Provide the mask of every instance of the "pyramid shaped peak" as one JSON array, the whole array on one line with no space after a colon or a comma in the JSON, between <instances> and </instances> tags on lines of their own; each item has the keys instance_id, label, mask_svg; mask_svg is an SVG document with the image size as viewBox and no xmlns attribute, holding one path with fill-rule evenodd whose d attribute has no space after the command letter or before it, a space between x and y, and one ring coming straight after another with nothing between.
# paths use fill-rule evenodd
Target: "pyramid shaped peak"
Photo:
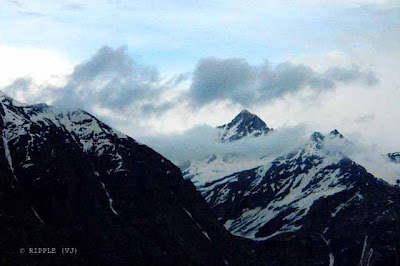
<instances>
[{"instance_id":1,"label":"pyramid shaped peak","mask_svg":"<svg viewBox=\"0 0 400 266\"><path fill-rule=\"evenodd\" d=\"M334 138L339 137L341 139L345 138L344 137L337 129L333 129L335 130L332 130L329 134L331 138Z\"/></svg>"},{"instance_id":2,"label":"pyramid shaped peak","mask_svg":"<svg viewBox=\"0 0 400 266\"><path fill-rule=\"evenodd\" d=\"M245 109L243 109L230 123L217 127L222 130L221 135L221 140L224 142L229 142L240 139L247 136L257 137L266 134L273 129L267 127L266 123L262 120L256 115L252 113Z\"/></svg>"},{"instance_id":3,"label":"pyramid shaped peak","mask_svg":"<svg viewBox=\"0 0 400 266\"><path fill-rule=\"evenodd\" d=\"M236 121L242 119L247 119L245 120L257 118L261 120L258 116L250 112L246 109L243 109L239 114L235 116L235 118L231 121Z\"/></svg>"},{"instance_id":4,"label":"pyramid shaped peak","mask_svg":"<svg viewBox=\"0 0 400 266\"><path fill-rule=\"evenodd\" d=\"M242 109L244 110L240 110L242 111L238 114L244 114L242 115L248 114L255 115L253 114L246 109Z\"/></svg>"}]
</instances>

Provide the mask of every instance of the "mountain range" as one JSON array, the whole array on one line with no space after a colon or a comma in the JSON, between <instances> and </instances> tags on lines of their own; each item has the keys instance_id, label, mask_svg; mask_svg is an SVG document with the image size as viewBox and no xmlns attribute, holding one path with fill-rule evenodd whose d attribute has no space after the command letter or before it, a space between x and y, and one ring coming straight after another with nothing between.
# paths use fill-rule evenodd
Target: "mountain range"
<instances>
[{"instance_id":1,"label":"mountain range","mask_svg":"<svg viewBox=\"0 0 400 266\"><path fill-rule=\"evenodd\" d=\"M191 182L183 179L179 168L150 148L111 128L90 114L81 110L65 111L44 104L30 105L22 104L1 93L0 98L0 216L0 265L258 265L258 259L246 248L247 242L231 235L213 219L208 207ZM37 247L57 248L57 254L29 254L28 249ZM68 256L60 253L63 247L76 248L77 255Z\"/></svg>"},{"instance_id":2,"label":"mountain range","mask_svg":"<svg viewBox=\"0 0 400 266\"><path fill-rule=\"evenodd\" d=\"M209 204L215 216L231 233L254 241L254 250L257 256L266 258L274 265L399 265L400 261L400 229L400 208L398 203L400 199L400 189L374 176L342 152L354 145L336 129L325 135L315 131L305 144L289 153L271 160L258 159L251 162L241 162L240 158L224 160L224 155L216 156L207 159L194 161L182 168L185 177L193 182ZM230 136L233 141L249 134L240 132L238 137ZM396 162L396 152L387 156ZM236 117L229 125L235 129ZM247 128L244 124L240 128Z\"/></svg>"},{"instance_id":3,"label":"mountain range","mask_svg":"<svg viewBox=\"0 0 400 266\"><path fill-rule=\"evenodd\" d=\"M84 110L66 110L44 104L25 105L0 92L0 255L0 265L400 265L400 188L373 175L342 151L355 145L336 129L325 135L315 131L305 143L289 152L274 158L270 156L255 157L241 154L216 152L202 159L190 160L179 168L166 158L147 146L110 127ZM275 131L255 115L244 109L228 124L215 128L220 145L240 145L250 138L268 142ZM31 254L28 249L37 247L57 248L57 254ZM62 247L76 248L76 255L61 254ZM397 163L398 153L390 153L385 157Z\"/></svg>"}]
</instances>

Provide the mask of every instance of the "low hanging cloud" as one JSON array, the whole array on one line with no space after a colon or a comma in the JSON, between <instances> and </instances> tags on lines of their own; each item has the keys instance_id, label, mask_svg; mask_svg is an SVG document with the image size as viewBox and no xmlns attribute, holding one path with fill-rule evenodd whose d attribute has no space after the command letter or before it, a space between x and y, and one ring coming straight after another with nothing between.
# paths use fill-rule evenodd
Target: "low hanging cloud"
<instances>
[{"instance_id":1,"label":"low hanging cloud","mask_svg":"<svg viewBox=\"0 0 400 266\"><path fill-rule=\"evenodd\" d=\"M204 125L197 126L180 134L159 135L155 136L142 137L140 141L156 150L158 152L178 165L182 165L186 161L190 160L203 159L212 155L236 154L234 156L242 156L247 158L258 159L262 157L275 158L292 151L303 144L308 138L310 131L304 123L293 127L282 127L278 130L270 132L268 135L264 135L256 138L244 138L240 140L228 143L222 143L219 139L218 130L210 126Z\"/></svg>"},{"instance_id":2,"label":"low hanging cloud","mask_svg":"<svg viewBox=\"0 0 400 266\"><path fill-rule=\"evenodd\" d=\"M197 107L203 106L216 101L227 100L246 106L254 105L281 98L289 94L297 93L304 88L309 88L317 93L334 89L339 83L360 83L366 86L371 86L377 83L377 79L372 71L363 72L358 66L330 68L321 74L302 64L297 65L289 62L285 62L274 66L267 61L260 66L253 66L243 59L221 59L210 57L199 61L193 74L192 83L192 88L190 92L190 100L193 105Z\"/></svg>"},{"instance_id":3,"label":"low hanging cloud","mask_svg":"<svg viewBox=\"0 0 400 266\"><path fill-rule=\"evenodd\" d=\"M313 130L306 124L301 124L291 127L282 127L258 138L244 138L240 140L229 143L223 143L219 141L218 129L204 125L193 128L181 134L150 136L139 139L145 144L150 146L178 165L184 165L186 161L197 160L203 160L213 155L221 156L226 155L233 155L244 160L257 160L264 158L264 162L275 159L290 152L295 152L307 142ZM324 142L323 151L330 155L338 153L348 157L355 162L366 168L366 170L375 176L393 185L397 184L400 179L400 164L391 162L381 151L378 146L365 144L360 142L355 138L347 139L345 135L345 139L330 139Z\"/></svg>"},{"instance_id":4,"label":"low hanging cloud","mask_svg":"<svg viewBox=\"0 0 400 266\"><path fill-rule=\"evenodd\" d=\"M382 152L379 146L362 143L355 139L350 142L344 142L340 140L330 142L325 145L324 149L331 152L332 151L339 152L345 155L358 164L364 167L368 172L392 185L396 185L400 180L400 164L395 163L389 160L386 154L382 154Z\"/></svg>"}]
</instances>

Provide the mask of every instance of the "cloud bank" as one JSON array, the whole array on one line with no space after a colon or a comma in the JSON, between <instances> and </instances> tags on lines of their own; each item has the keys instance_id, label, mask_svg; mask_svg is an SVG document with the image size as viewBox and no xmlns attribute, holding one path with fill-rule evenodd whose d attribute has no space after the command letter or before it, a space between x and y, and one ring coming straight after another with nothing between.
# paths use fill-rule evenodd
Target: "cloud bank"
<instances>
[{"instance_id":1,"label":"cloud bank","mask_svg":"<svg viewBox=\"0 0 400 266\"><path fill-rule=\"evenodd\" d=\"M133 130L145 131L155 127L170 113L194 113L212 104L225 103L232 103L245 108L256 108L289 95L299 93L305 90L311 90L313 98L325 92L332 91L340 84L359 84L363 87L369 87L375 85L378 81L374 73L370 71L365 71L354 65L350 67L332 67L320 73L303 64L296 64L285 62L275 65L267 61L258 66L250 65L246 60L234 58L229 59L207 58L200 60L192 73L184 73L170 77L165 77L154 67L139 63L130 57L126 47L112 48L104 46L89 59L75 66L70 74L63 77L63 82L37 85L30 77L19 78L10 85L3 88L5 92L21 101L31 103L44 102L68 109L80 108L90 112L114 126L120 128L129 128L131 135Z\"/></svg>"},{"instance_id":2,"label":"cloud bank","mask_svg":"<svg viewBox=\"0 0 400 266\"><path fill-rule=\"evenodd\" d=\"M221 59L210 57L199 61L193 74L192 89L190 92L190 99L194 106L203 106L221 100L228 100L246 107L268 102L277 99L282 98L287 95L296 93L305 88L309 88L314 92L318 94L322 92L332 90L340 83L360 83L365 86L371 86L376 84L378 80L373 72L369 71L362 71L359 67L354 65L350 67L336 67L330 68L322 73L316 72L306 65L287 62L281 63L275 66L267 61L261 66L251 66L248 62L243 59Z\"/></svg>"},{"instance_id":3,"label":"cloud bank","mask_svg":"<svg viewBox=\"0 0 400 266\"><path fill-rule=\"evenodd\" d=\"M292 151L303 144L308 139L309 131L305 125L300 125L292 127L283 127L276 131L271 131L268 135L255 138L246 138L236 141L228 143L220 143L218 136L218 131L213 127L202 125L186 131L182 134L178 134L162 135L146 137L141 139L143 143L153 148L167 158L179 165L189 160L198 159L203 159L214 154L233 154L250 158L258 159L262 157L274 158Z\"/></svg>"},{"instance_id":4,"label":"cloud bank","mask_svg":"<svg viewBox=\"0 0 400 266\"><path fill-rule=\"evenodd\" d=\"M245 160L257 160L264 157L264 162L275 159L281 156L289 153L295 151L309 141L312 130L307 125L304 124L292 127L283 127L271 132L267 135L256 138L246 138L230 143L221 143L218 138L218 132L215 128L205 125L196 127L179 135L162 135L144 138L141 141L153 148L158 152L178 165L184 165L185 162L192 160L199 160L208 158L212 155L218 155L220 156L232 154L239 158L241 157ZM400 180L400 165L389 161L381 152L379 147L358 142L357 139L352 140L330 139L325 141L323 149L326 154L339 153L348 157L365 168L369 172L375 176L393 185L398 184L396 180Z\"/></svg>"}]
</instances>

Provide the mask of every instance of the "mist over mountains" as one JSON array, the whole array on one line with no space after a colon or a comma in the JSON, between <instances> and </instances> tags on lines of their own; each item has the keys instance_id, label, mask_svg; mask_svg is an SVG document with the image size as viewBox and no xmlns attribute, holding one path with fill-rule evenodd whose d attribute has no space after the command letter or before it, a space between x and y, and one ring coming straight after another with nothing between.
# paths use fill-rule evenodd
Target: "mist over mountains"
<instances>
[{"instance_id":1,"label":"mist over mountains","mask_svg":"<svg viewBox=\"0 0 400 266\"><path fill-rule=\"evenodd\" d=\"M192 181L209 204L218 221L233 234L259 242L256 253L260 256L265 256L279 265L316 265L320 263L324 265L367 265L371 263L397 265L398 255L398 230L394 229L400 209L394 204L399 197L400 169L393 158L396 154L382 155L369 148L349 140L336 129L327 134L313 132L309 139L283 156L254 158L220 153L214 154L206 158L189 161L181 166L185 178ZM263 141L273 141L272 135L280 130L277 129L263 137ZM244 135L240 127L236 127L239 137ZM235 118L230 124L241 124L239 120ZM367 171L372 169L375 177Z\"/></svg>"},{"instance_id":2,"label":"mist over mountains","mask_svg":"<svg viewBox=\"0 0 400 266\"><path fill-rule=\"evenodd\" d=\"M42 243L77 246L83 255L71 258L74 262L90 263L94 261L133 262L167 265L184 262L195 265L213 264L254 265L290 265L294 263L301 265L355 265L361 261L390 265L398 259L397 223L400 210L394 203L400 200L399 175L400 164L395 160L398 153L374 154L375 150L348 139L336 129L326 134L315 132L310 135L306 126L271 129L257 116L246 110L241 111L231 122L219 127L199 127L180 135L148 139L151 146L178 165L180 169L167 159L146 146L111 128L90 114L79 109L68 111L43 104L27 105L19 102L1 93L1 150L3 193L2 215L4 240L1 246L6 255L4 262L9 264L8 258L14 257L18 246L34 246ZM65 261L59 255L45 260L44 264L59 263ZM90 258L89 253L96 254L104 249L120 251L104 253L97 259ZM24 256L13 262L29 262L31 256ZM21 227L14 223L18 220L27 227ZM349 241L350 227L353 238Z\"/></svg>"},{"instance_id":3,"label":"mist over mountains","mask_svg":"<svg viewBox=\"0 0 400 266\"><path fill-rule=\"evenodd\" d=\"M141 138L141 141L151 146L162 154L169 158L178 165L182 165L191 160L206 160L212 155L217 155L232 154L238 157L244 157L253 161L262 158L266 158L273 159L290 152L296 149L307 142L308 138L313 132L311 125L302 124L292 127L286 127L278 128L272 131L268 130L259 132L267 132L267 134L257 134L257 137L243 137L243 133L235 134L230 133L238 139L225 143L223 135L227 131L220 131L225 126L220 126L216 128L205 125L197 127L180 134L172 134ZM354 136L344 144L342 142L332 141L326 144L323 148L332 151L339 151L367 168L367 170L391 184L395 184L400 177L400 168L394 164L384 155L379 147L361 142ZM394 159L396 154L392 152ZM230 123L235 124L233 119Z\"/></svg>"}]
</instances>

